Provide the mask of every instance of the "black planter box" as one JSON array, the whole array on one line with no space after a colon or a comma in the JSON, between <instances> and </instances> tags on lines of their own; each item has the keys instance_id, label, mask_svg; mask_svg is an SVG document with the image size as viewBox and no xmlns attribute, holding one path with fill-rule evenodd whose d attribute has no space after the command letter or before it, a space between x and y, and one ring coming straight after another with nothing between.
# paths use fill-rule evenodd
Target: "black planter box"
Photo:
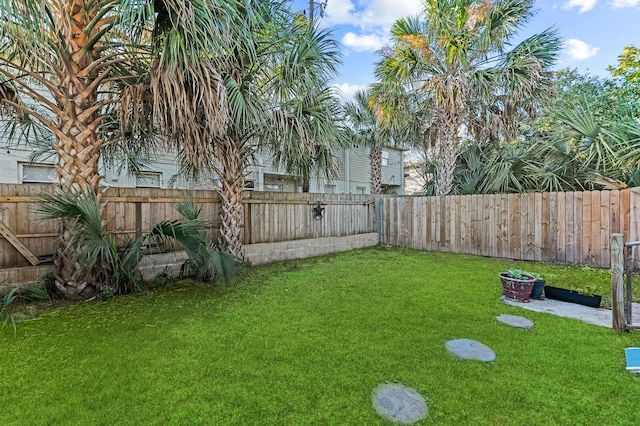
<instances>
[{"instance_id":1,"label":"black planter box","mask_svg":"<svg viewBox=\"0 0 640 426\"><path fill-rule=\"evenodd\" d=\"M586 295L570 290L553 287L545 285L544 290L546 298L574 303L597 308L600 307L601 299L601 295Z\"/></svg>"}]
</instances>

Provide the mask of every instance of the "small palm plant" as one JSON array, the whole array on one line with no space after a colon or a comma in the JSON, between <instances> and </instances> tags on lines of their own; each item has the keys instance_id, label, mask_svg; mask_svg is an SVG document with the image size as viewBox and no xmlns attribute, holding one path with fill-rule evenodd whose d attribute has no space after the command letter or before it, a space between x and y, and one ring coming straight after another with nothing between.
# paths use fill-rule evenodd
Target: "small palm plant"
<instances>
[{"instance_id":1,"label":"small palm plant","mask_svg":"<svg viewBox=\"0 0 640 426\"><path fill-rule=\"evenodd\" d=\"M226 281L235 276L246 266L246 262L239 258L229 253L225 252L219 250L216 244L213 243L211 237L207 231L209 222L200 220L201 210L192 198L187 198L184 200L172 202L174 207L187 221L191 221L198 224L198 229L196 233L190 237L194 238L193 244L183 245L187 253L189 258L185 263L182 268L181 274L194 276L194 278L200 281L211 282L217 277Z\"/></svg>"},{"instance_id":2,"label":"small palm plant","mask_svg":"<svg viewBox=\"0 0 640 426\"><path fill-rule=\"evenodd\" d=\"M42 196L39 209L44 219L61 219L67 222L64 228L68 234L63 237L64 244L56 252L56 266L60 268L70 264L76 265L73 282L63 280L67 275L58 271L55 275L55 286L66 298L81 300L101 295L124 294L134 292L140 289L142 281L138 266L143 256L143 246L151 244L162 245L172 240L180 242L189 255L192 263L200 265L213 247L205 242L202 223L196 217L184 221L170 220L158 223L147 233L135 239L125 236L120 238L115 234L104 229L104 222L101 217L99 202L95 194L90 191L76 194L68 191L60 191L52 194ZM209 270L207 278L212 279L215 274L215 263Z\"/></svg>"},{"instance_id":3,"label":"small palm plant","mask_svg":"<svg viewBox=\"0 0 640 426\"><path fill-rule=\"evenodd\" d=\"M4 295L0 300L0 323L6 323L11 322L11 316L7 315L5 311L8 306L17 299L18 295L17 294L18 288L14 288Z\"/></svg>"}]
</instances>

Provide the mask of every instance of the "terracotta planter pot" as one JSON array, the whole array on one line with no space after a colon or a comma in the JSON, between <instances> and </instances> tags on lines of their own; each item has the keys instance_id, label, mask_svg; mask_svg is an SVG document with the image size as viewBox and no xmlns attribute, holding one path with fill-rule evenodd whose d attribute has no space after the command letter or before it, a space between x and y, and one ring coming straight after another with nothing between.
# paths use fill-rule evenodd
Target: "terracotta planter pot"
<instances>
[{"instance_id":1,"label":"terracotta planter pot","mask_svg":"<svg viewBox=\"0 0 640 426\"><path fill-rule=\"evenodd\" d=\"M501 273L500 276L503 288L503 293L506 298L520 302L529 302L534 284L535 284L536 280L535 278L531 277L527 279L518 279L512 278Z\"/></svg>"}]
</instances>

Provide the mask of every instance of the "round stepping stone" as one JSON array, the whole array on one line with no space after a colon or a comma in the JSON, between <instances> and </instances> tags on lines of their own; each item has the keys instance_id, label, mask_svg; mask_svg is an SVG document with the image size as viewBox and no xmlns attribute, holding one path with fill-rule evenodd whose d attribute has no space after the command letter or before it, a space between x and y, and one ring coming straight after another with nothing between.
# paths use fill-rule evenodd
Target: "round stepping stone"
<instances>
[{"instance_id":1,"label":"round stepping stone","mask_svg":"<svg viewBox=\"0 0 640 426\"><path fill-rule=\"evenodd\" d=\"M424 399L416 390L400 384L389 383L380 385L373 391L372 400L374 409L383 417L394 422L404 424L413 424L425 418L428 413L427 407Z\"/></svg>"},{"instance_id":2,"label":"round stepping stone","mask_svg":"<svg viewBox=\"0 0 640 426\"><path fill-rule=\"evenodd\" d=\"M484 362L493 361L496 357L495 352L485 345L474 340L468 339L454 339L446 342L446 347L449 352L458 357L464 359L478 360Z\"/></svg>"},{"instance_id":3,"label":"round stepping stone","mask_svg":"<svg viewBox=\"0 0 640 426\"><path fill-rule=\"evenodd\" d=\"M529 329L533 328L534 324L532 321L526 318L513 315L503 314L496 317L496 321L518 328L522 328Z\"/></svg>"}]
</instances>

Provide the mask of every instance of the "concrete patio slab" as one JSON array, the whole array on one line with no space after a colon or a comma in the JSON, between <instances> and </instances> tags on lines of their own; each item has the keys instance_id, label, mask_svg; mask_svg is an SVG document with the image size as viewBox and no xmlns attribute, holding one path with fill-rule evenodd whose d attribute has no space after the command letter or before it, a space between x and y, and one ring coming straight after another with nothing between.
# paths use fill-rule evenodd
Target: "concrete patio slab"
<instances>
[{"instance_id":1,"label":"concrete patio slab","mask_svg":"<svg viewBox=\"0 0 640 426\"><path fill-rule=\"evenodd\" d=\"M612 312L610 309L589 307L577 304L550 299L532 299L527 303L518 302L502 296L501 301L506 304L511 306L515 306L532 311L552 314L561 317L578 319L591 324L612 328ZM633 324L640 325L640 303L633 303L632 311L633 315Z\"/></svg>"}]
</instances>

